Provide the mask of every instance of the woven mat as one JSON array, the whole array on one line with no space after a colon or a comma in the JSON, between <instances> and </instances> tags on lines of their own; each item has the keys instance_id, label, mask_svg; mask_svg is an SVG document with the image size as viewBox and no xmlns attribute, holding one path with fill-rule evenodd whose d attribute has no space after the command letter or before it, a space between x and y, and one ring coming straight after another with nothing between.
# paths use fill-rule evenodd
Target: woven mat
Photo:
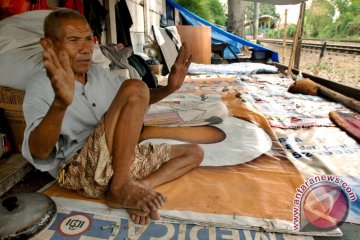
<instances>
[{"instance_id":1,"label":"woven mat","mask_svg":"<svg viewBox=\"0 0 360 240\"><path fill-rule=\"evenodd\" d=\"M280 78L276 76L267 75L263 76L258 75L250 78L246 81L242 81L248 90L248 93L241 95L241 98L249 104L255 107L265 115L270 125L273 127L288 129L286 128L304 128L316 126L336 126L329 118L329 112L334 111L339 111L350 112L346 107L339 103L325 100L318 96L312 96L300 94L296 94L288 93L287 90L293 81L285 78Z\"/></svg>"}]
</instances>

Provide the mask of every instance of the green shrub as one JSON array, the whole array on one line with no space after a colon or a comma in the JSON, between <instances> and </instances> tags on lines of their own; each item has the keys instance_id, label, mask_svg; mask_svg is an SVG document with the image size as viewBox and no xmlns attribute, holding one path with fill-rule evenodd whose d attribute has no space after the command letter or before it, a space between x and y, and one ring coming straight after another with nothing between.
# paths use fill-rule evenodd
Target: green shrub
<instances>
[{"instance_id":1,"label":"green shrub","mask_svg":"<svg viewBox=\"0 0 360 240\"><path fill-rule=\"evenodd\" d=\"M349 22L345 28L345 32L347 36L360 36L360 16L359 18L355 18L353 21Z\"/></svg>"},{"instance_id":2,"label":"green shrub","mask_svg":"<svg viewBox=\"0 0 360 240\"><path fill-rule=\"evenodd\" d=\"M287 29L287 37L294 37L296 32L296 25L294 24L290 24Z\"/></svg>"}]
</instances>

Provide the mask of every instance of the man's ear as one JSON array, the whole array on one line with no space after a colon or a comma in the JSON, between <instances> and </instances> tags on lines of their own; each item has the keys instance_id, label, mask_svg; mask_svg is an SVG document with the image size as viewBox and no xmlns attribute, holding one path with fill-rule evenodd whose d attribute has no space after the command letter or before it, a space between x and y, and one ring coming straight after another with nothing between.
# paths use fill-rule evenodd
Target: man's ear
<instances>
[{"instance_id":1,"label":"man's ear","mask_svg":"<svg viewBox=\"0 0 360 240\"><path fill-rule=\"evenodd\" d=\"M53 46L52 41L50 39L43 37L40 38L40 43L43 49L45 50L49 48L52 48Z\"/></svg>"}]
</instances>

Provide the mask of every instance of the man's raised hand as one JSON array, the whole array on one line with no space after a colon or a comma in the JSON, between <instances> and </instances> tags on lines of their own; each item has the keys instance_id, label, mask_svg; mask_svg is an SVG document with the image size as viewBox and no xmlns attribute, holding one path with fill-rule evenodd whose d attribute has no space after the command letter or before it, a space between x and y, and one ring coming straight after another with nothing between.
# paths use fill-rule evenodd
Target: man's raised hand
<instances>
[{"instance_id":1,"label":"man's raised hand","mask_svg":"<svg viewBox=\"0 0 360 240\"><path fill-rule=\"evenodd\" d=\"M52 47L50 47L48 42L40 41L42 46L44 50L43 57L44 66L46 70L48 76L51 82L55 95L54 103L59 107L65 108L71 104L73 99L75 84L75 78L74 73L71 67L70 60L68 54L64 50L60 50L57 55Z\"/></svg>"},{"instance_id":2,"label":"man's raised hand","mask_svg":"<svg viewBox=\"0 0 360 240\"><path fill-rule=\"evenodd\" d=\"M190 66L192 58L192 55L189 56L188 49L186 43L183 43L182 47L180 49L177 57L173 66L172 67L169 75L167 88L171 91L173 92L179 89L182 85L187 74L189 66Z\"/></svg>"}]
</instances>

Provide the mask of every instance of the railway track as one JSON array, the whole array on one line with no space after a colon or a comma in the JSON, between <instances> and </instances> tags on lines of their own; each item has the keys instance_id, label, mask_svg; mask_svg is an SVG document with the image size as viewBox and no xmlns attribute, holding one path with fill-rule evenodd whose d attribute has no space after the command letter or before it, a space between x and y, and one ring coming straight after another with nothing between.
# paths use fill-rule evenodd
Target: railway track
<instances>
[{"instance_id":1,"label":"railway track","mask_svg":"<svg viewBox=\"0 0 360 240\"><path fill-rule=\"evenodd\" d=\"M359 41L355 41L339 43L333 44L335 43L327 42L326 45L326 51L333 52L349 54L360 55L360 43ZM315 43L308 42L304 39L302 43L302 48L305 49L321 50L323 44L324 43L319 41ZM279 45L283 46L283 40L273 39L259 39L257 40L260 44L265 43ZM287 40L286 43L287 46L292 46L292 40Z\"/></svg>"}]
</instances>

